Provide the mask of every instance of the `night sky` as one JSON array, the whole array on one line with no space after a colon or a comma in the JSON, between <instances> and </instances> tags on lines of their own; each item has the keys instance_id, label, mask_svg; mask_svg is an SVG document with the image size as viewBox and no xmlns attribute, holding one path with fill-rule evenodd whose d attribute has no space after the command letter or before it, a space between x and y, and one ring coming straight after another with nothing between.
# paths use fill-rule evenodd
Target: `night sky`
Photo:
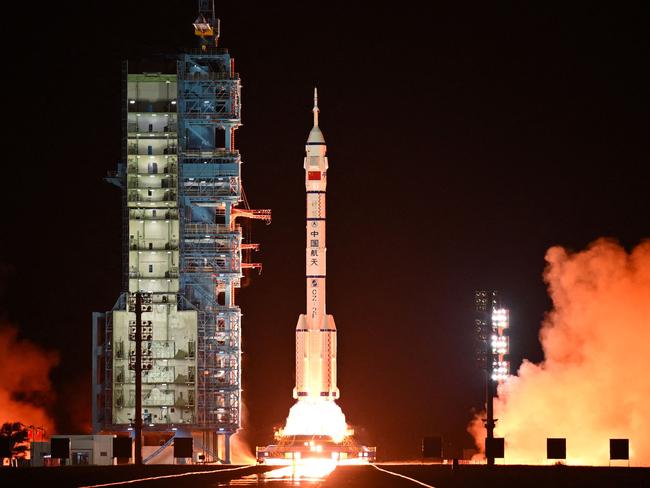
<instances>
[{"instance_id":1,"label":"night sky","mask_svg":"<svg viewBox=\"0 0 650 488\"><path fill-rule=\"evenodd\" d=\"M440 434L455 447L472 447L465 426L483 400L483 377L473 358L473 290L486 287L501 290L511 310L512 363L543 358L536 334L550 304L542 278L545 251L554 244L580 250L600 236L616 237L628 249L650 234L650 201L648 159L648 16L619 6L566 9L548 6L419 7L406 3L391 7L305 2L295 5L216 2L222 25L221 45L230 49L243 82L243 126L236 134L246 192L252 207L273 209L273 225L252 224L253 240L263 246L253 259L265 263L262 275L252 272L237 299L243 311L244 399L248 412L245 435L253 445L270 442L273 427L282 425L294 400L294 327L304 308L304 144L311 125L312 86L319 86L320 121L328 146L328 312L334 315L338 327L340 404L362 440L377 446L382 459L416 457L422 436ZM5 68L8 133L2 176L5 209L0 241L1 315L29 340L61 353L62 363L51 374L59 401L51 408L60 432L82 432L90 420L91 312L110 310L120 292L120 191L101 180L120 160L120 61L196 46L191 24L196 15L196 1L55 3L31 13L40 22L38 32L16 32L5 51L11 58Z\"/></svg>"}]
</instances>

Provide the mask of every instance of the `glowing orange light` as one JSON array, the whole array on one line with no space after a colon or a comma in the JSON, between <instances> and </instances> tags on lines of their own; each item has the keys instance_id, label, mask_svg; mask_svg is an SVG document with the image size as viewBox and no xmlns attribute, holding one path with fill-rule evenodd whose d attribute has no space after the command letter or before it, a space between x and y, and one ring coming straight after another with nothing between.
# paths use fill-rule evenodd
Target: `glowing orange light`
<instances>
[{"instance_id":1,"label":"glowing orange light","mask_svg":"<svg viewBox=\"0 0 650 488\"><path fill-rule=\"evenodd\" d=\"M337 443L342 442L345 437L352 434L346 423L345 416L340 408L334 401L328 400L300 400L290 410L285 427L279 433L279 435L306 435L329 436Z\"/></svg>"}]
</instances>

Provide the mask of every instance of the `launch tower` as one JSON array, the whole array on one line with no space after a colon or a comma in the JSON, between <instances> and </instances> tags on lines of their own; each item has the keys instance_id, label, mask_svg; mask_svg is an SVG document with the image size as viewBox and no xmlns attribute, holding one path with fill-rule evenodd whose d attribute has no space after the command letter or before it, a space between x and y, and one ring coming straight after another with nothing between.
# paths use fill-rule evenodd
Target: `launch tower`
<instances>
[{"instance_id":1,"label":"launch tower","mask_svg":"<svg viewBox=\"0 0 650 488\"><path fill-rule=\"evenodd\" d=\"M260 219L270 223L271 211L249 209L242 188L241 156L235 145L235 132L241 124L241 83L229 50L218 47L219 25L210 0L200 0L194 31L200 42L199 47L179 55L168 73L134 70L125 61L122 86L123 160L108 179L122 189L123 215L123 291L111 311L93 314L93 427L94 432L129 432L135 411L134 340L135 314L129 304L136 292L147 292L151 298L142 316L143 340L143 419L146 429L173 437L176 432L193 433L196 447L210 460L230 461L229 438L241 427L241 311L235 302L235 289L240 286L244 268L261 268L261 264L247 262L246 255L258 249L258 244L244 243L238 218ZM155 462L155 451L148 460Z\"/></svg>"}]
</instances>

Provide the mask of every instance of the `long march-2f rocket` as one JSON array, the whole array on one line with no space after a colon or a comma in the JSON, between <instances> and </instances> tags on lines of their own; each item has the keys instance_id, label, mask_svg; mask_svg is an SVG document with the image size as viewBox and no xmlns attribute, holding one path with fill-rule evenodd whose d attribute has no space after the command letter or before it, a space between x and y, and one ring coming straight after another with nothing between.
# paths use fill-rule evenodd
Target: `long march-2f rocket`
<instances>
[{"instance_id":1,"label":"long march-2f rocket","mask_svg":"<svg viewBox=\"0 0 650 488\"><path fill-rule=\"evenodd\" d=\"M296 332L296 384L293 394L294 398L312 402L318 399L331 401L339 397L339 391L336 385L336 328L333 316L326 314L326 193L328 164L325 141L318 124L319 107L315 88L313 113L314 123L306 143L306 156L304 160L306 196L306 313L299 316Z\"/></svg>"}]
</instances>

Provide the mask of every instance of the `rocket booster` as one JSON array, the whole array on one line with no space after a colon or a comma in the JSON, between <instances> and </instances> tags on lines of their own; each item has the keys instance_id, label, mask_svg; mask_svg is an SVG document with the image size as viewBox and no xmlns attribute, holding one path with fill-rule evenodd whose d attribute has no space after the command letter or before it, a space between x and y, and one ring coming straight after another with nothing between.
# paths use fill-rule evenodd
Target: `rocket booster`
<instances>
[{"instance_id":1,"label":"rocket booster","mask_svg":"<svg viewBox=\"0 0 650 488\"><path fill-rule=\"evenodd\" d=\"M319 113L316 88L313 109L314 124L309 134L306 146L306 156L304 160L306 196L306 313L299 316L296 332L296 385L292 396L299 400L333 400L339 398L339 391L336 385L336 328L333 316L326 314L326 181L328 165L325 141L318 124Z\"/></svg>"}]
</instances>

